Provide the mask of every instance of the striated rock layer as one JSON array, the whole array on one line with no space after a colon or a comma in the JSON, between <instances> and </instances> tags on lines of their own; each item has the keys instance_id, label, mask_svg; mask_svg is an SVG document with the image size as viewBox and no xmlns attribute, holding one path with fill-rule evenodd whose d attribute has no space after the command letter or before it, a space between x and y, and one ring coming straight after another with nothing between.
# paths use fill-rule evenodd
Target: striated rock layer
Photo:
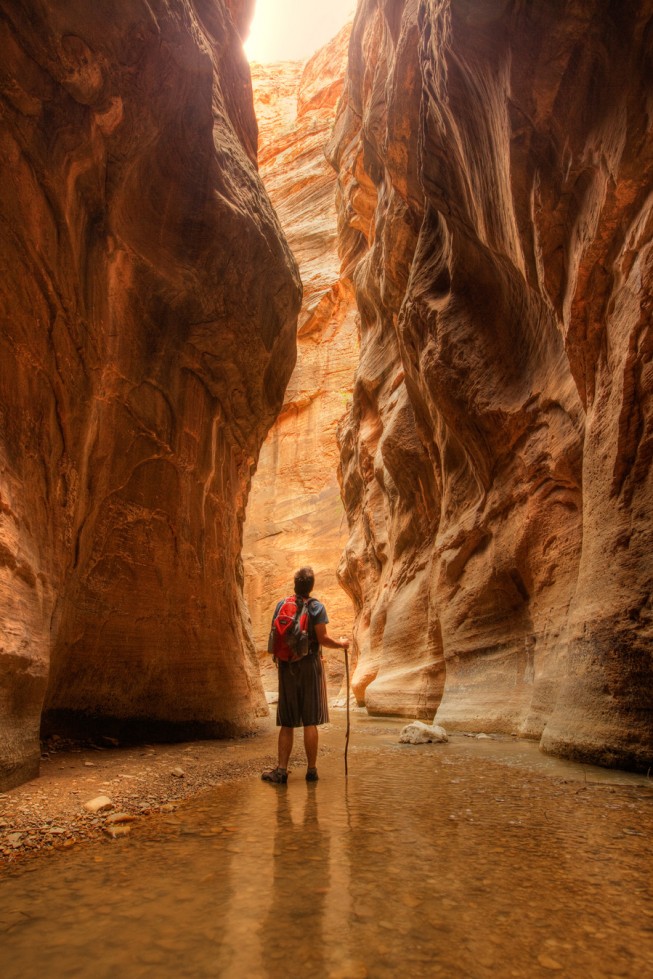
<instances>
[{"instance_id":1,"label":"striated rock layer","mask_svg":"<svg viewBox=\"0 0 653 979\"><path fill-rule=\"evenodd\" d=\"M342 481L351 532L340 575L356 602L360 662L353 681L358 697L373 712L433 716L446 727L515 732L539 739L546 750L608 764L646 767L653 758L653 522L651 517L653 433L651 302L653 2L605 5L596 0L525 4L500 0L361 0L353 28L347 88L329 154L339 172L341 252L354 277L361 318L361 354L352 409L341 431Z\"/></svg>"},{"instance_id":2,"label":"striated rock layer","mask_svg":"<svg viewBox=\"0 0 653 979\"><path fill-rule=\"evenodd\" d=\"M252 0L129 0L117 14L106 4L8 2L0 15L0 151L4 175L0 187L0 309L0 787L15 784L37 772L39 726L44 698L46 725L87 733L97 730L167 737L219 734L247 728L264 702L250 638L243 618L241 538L247 491L258 450L279 409L293 364L300 287L296 269L256 171L256 130L249 74L239 37L251 13Z\"/></svg>"},{"instance_id":3,"label":"striated rock layer","mask_svg":"<svg viewBox=\"0 0 653 979\"><path fill-rule=\"evenodd\" d=\"M339 265L335 193L336 177L323 152L335 119L336 104L343 89L350 25L306 63L254 65L252 69L256 112L259 125L259 158L261 174L300 269L305 292L299 325L297 364L289 384L283 408L262 449L248 505L243 556L246 580L245 592L252 618L253 633L264 667L272 665L266 650L270 621L276 600L292 592L294 569L309 563L316 571L315 595L326 604L331 621L338 632L352 630L352 602L337 582L336 571L348 534L337 477L339 454L335 430L350 401L358 355L357 315L351 284ZM326 653L331 681L337 683L343 667L342 655Z\"/></svg>"}]
</instances>

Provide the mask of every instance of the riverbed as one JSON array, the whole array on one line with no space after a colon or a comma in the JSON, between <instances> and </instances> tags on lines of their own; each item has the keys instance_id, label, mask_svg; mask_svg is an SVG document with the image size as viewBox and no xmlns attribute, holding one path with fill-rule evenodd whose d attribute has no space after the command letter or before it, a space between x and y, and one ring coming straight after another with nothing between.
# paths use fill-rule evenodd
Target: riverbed
<instances>
[{"instance_id":1,"label":"riverbed","mask_svg":"<svg viewBox=\"0 0 653 979\"><path fill-rule=\"evenodd\" d=\"M140 820L125 837L55 852L16 865L0 883L0 973L4 979L136 977L271 977L347 979L357 977L529 977L557 974L571 978L653 975L653 889L652 885L653 789L648 778L547 759L530 741L454 736L447 745L399 745L400 722L354 714L347 779L342 759L344 716L336 711L334 722L323 732L319 783L305 783L301 752L296 752L287 786L271 786L250 772L183 802L176 810ZM273 729L262 736L273 742Z\"/></svg>"}]
</instances>

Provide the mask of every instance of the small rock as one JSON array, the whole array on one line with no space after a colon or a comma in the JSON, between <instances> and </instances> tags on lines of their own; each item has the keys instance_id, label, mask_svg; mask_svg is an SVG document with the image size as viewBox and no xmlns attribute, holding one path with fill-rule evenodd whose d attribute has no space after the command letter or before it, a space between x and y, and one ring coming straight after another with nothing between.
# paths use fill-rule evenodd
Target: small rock
<instances>
[{"instance_id":1,"label":"small rock","mask_svg":"<svg viewBox=\"0 0 653 979\"><path fill-rule=\"evenodd\" d=\"M125 824L133 822L137 820L136 816L121 811L120 813L112 814L107 817L106 821L106 825Z\"/></svg>"},{"instance_id":2,"label":"small rock","mask_svg":"<svg viewBox=\"0 0 653 979\"><path fill-rule=\"evenodd\" d=\"M420 898L413 894L407 894L403 896L403 904L409 908L414 910L418 908L422 902Z\"/></svg>"},{"instance_id":3,"label":"small rock","mask_svg":"<svg viewBox=\"0 0 653 979\"><path fill-rule=\"evenodd\" d=\"M116 825L111 825L103 827L103 832L112 839L116 839L128 835L131 831L131 825L127 824L120 824Z\"/></svg>"},{"instance_id":4,"label":"small rock","mask_svg":"<svg viewBox=\"0 0 653 979\"><path fill-rule=\"evenodd\" d=\"M336 696L331 703L331 706L337 709L344 709L347 705L347 696L345 692L343 694ZM350 692L349 701L350 708L355 709L357 706L355 695Z\"/></svg>"},{"instance_id":5,"label":"small rock","mask_svg":"<svg viewBox=\"0 0 653 979\"><path fill-rule=\"evenodd\" d=\"M185 772L179 767L175 767L177 768L172 769L171 773L174 777L179 778L184 778L185 776Z\"/></svg>"},{"instance_id":6,"label":"small rock","mask_svg":"<svg viewBox=\"0 0 653 979\"><path fill-rule=\"evenodd\" d=\"M85 761L84 763L84 767L96 767L95 763L93 763L89 761Z\"/></svg>"},{"instance_id":7,"label":"small rock","mask_svg":"<svg viewBox=\"0 0 653 979\"><path fill-rule=\"evenodd\" d=\"M561 971L563 968L563 966L555 960L551 958L546 954L538 955L538 962L542 967L551 971Z\"/></svg>"},{"instance_id":8,"label":"small rock","mask_svg":"<svg viewBox=\"0 0 653 979\"><path fill-rule=\"evenodd\" d=\"M113 802L108 796L104 795L95 798L84 803L84 808L92 813L97 813L113 807Z\"/></svg>"},{"instance_id":9,"label":"small rock","mask_svg":"<svg viewBox=\"0 0 653 979\"><path fill-rule=\"evenodd\" d=\"M480 733L476 735L476 739L479 740L491 740L491 737L484 733Z\"/></svg>"},{"instance_id":10,"label":"small rock","mask_svg":"<svg viewBox=\"0 0 653 979\"><path fill-rule=\"evenodd\" d=\"M399 739L399 743L419 744L426 743L445 743L449 740L446 732L443 728L437 725L428 725L420 721L415 721L405 726L400 733Z\"/></svg>"},{"instance_id":11,"label":"small rock","mask_svg":"<svg viewBox=\"0 0 653 979\"><path fill-rule=\"evenodd\" d=\"M351 960L337 967L328 973L328 979L367 979L369 973L365 963L359 960Z\"/></svg>"}]
</instances>

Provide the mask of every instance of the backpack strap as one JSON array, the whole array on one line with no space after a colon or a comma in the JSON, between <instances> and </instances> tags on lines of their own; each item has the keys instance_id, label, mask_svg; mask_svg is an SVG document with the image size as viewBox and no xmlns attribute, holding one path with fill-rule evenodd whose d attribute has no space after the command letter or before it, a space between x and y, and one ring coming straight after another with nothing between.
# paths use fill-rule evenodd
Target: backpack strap
<instances>
[{"instance_id":1,"label":"backpack strap","mask_svg":"<svg viewBox=\"0 0 653 979\"><path fill-rule=\"evenodd\" d=\"M275 622L281 609L287 600L283 599L278 602L275 608L275 612L273 613L272 622L273 627Z\"/></svg>"},{"instance_id":2,"label":"backpack strap","mask_svg":"<svg viewBox=\"0 0 653 979\"><path fill-rule=\"evenodd\" d=\"M301 596L295 595L293 596L294 600L295 598L296 610L294 618L295 622L299 622L301 616L304 609L307 605L307 601Z\"/></svg>"}]
</instances>

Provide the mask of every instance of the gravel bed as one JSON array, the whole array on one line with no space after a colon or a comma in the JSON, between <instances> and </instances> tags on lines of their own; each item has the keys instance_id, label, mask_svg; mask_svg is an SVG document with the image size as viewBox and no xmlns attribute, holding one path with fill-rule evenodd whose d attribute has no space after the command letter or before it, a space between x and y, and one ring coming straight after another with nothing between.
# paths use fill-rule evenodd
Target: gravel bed
<instances>
[{"instance_id":1,"label":"gravel bed","mask_svg":"<svg viewBox=\"0 0 653 979\"><path fill-rule=\"evenodd\" d=\"M84 841L117 836L128 832L132 823L154 812L172 811L183 801L228 780L255 776L275 763L274 729L270 726L259 735L231 741L211 741L172 745L145 745L123 748L114 743L80 745L55 737L42 746L41 774L38 778L0 796L0 875L17 862L44 850L71 847ZM108 801L95 812L85 806L105 797Z\"/></svg>"},{"instance_id":2,"label":"gravel bed","mask_svg":"<svg viewBox=\"0 0 653 979\"><path fill-rule=\"evenodd\" d=\"M236 779L260 777L262 770L275 766L277 730L273 714L260 722L258 731L252 736L220 741L201 741L177 744L145 744L123 748L112 737L81 743L55 736L43 743L39 778L0 795L0 877L16 868L19 862L35 858L42 852L72 847L88 841L108 840L127 834L136 822L156 812L171 812L186 800L225 782ZM320 729L320 757L342 750L344 712L335 709L330 723ZM290 769L303 769L305 765L301 733L297 733Z\"/></svg>"}]
</instances>

